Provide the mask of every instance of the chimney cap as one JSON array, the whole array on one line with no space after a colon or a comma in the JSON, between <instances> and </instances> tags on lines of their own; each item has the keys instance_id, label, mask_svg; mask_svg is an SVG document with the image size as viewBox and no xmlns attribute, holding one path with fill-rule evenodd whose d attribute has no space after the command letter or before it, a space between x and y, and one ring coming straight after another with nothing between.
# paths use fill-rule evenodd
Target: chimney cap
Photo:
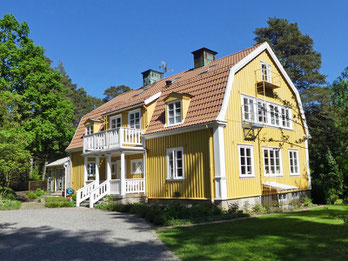
<instances>
[{"instance_id":1,"label":"chimney cap","mask_svg":"<svg viewBox=\"0 0 348 261\"><path fill-rule=\"evenodd\" d=\"M149 73L150 72L154 72L159 74L162 75L165 73L161 72L151 69L149 69L141 73L142 74L144 75Z\"/></svg>"},{"instance_id":2,"label":"chimney cap","mask_svg":"<svg viewBox=\"0 0 348 261\"><path fill-rule=\"evenodd\" d=\"M218 53L214 51L204 47L202 48L201 48L192 52L193 56L194 55L198 54L204 51L211 53L214 55L215 55Z\"/></svg>"}]
</instances>

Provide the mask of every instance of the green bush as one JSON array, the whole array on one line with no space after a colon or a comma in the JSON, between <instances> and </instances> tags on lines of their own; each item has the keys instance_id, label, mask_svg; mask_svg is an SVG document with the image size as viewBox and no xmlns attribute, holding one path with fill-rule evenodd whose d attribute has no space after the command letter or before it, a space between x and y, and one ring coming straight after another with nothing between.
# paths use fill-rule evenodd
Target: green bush
<instances>
[{"instance_id":1,"label":"green bush","mask_svg":"<svg viewBox=\"0 0 348 261\"><path fill-rule=\"evenodd\" d=\"M260 214L265 213L265 210L263 206L261 205L254 205L252 209L253 212Z\"/></svg>"},{"instance_id":2,"label":"green bush","mask_svg":"<svg viewBox=\"0 0 348 261\"><path fill-rule=\"evenodd\" d=\"M16 195L13 189L6 187L4 187L0 186L0 199L9 200L14 200L16 199Z\"/></svg>"},{"instance_id":3,"label":"green bush","mask_svg":"<svg viewBox=\"0 0 348 261\"><path fill-rule=\"evenodd\" d=\"M294 207L295 208L301 208L302 206L302 202L298 199L294 199L290 201L289 204L290 205Z\"/></svg>"},{"instance_id":4,"label":"green bush","mask_svg":"<svg viewBox=\"0 0 348 261\"><path fill-rule=\"evenodd\" d=\"M21 204L21 202L16 200L0 200L0 210L15 210L20 208Z\"/></svg>"},{"instance_id":5,"label":"green bush","mask_svg":"<svg viewBox=\"0 0 348 261\"><path fill-rule=\"evenodd\" d=\"M44 192L43 190L39 188L35 190L35 194L39 197L45 194L45 190Z\"/></svg>"},{"instance_id":6,"label":"green bush","mask_svg":"<svg viewBox=\"0 0 348 261\"><path fill-rule=\"evenodd\" d=\"M75 200L76 202L76 193L73 193L75 194L71 194L73 195L71 196L74 202Z\"/></svg>"},{"instance_id":7,"label":"green bush","mask_svg":"<svg viewBox=\"0 0 348 261\"><path fill-rule=\"evenodd\" d=\"M45 203L45 207L50 208L57 208L70 207L74 207L76 206L75 202L71 201L50 201Z\"/></svg>"},{"instance_id":8,"label":"green bush","mask_svg":"<svg viewBox=\"0 0 348 261\"><path fill-rule=\"evenodd\" d=\"M307 197L305 197L302 199L302 203L304 207L312 207L317 205L312 203L312 199Z\"/></svg>"},{"instance_id":9,"label":"green bush","mask_svg":"<svg viewBox=\"0 0 348 261\"><path fill-rule=\"evenodd\" d=\"M183 224L198 223L217 220L229 219L242 216L247 216L249 215L243 214L241 210L236 210L223 212L216 205L208 204L194 204L190 207L182 205L178 203L172 203L165 205L152 205L135 203L137 204L99 204L95 207L102 210L115 211L133 214L138 217L145 218L145 220L158 226L168 225Z\"/></svg>"},{"instance_id":10,"label":"green bush","mask_svg":"<svg viewBox=\"0 0 348 261\"><path fill-rule=\"evenodd\" d=\"M28 191L27 193L26 191L26 195L30 198L28 199L37 199L38 197L36 193L32 191Z\"/></svg>"}]
</instances>

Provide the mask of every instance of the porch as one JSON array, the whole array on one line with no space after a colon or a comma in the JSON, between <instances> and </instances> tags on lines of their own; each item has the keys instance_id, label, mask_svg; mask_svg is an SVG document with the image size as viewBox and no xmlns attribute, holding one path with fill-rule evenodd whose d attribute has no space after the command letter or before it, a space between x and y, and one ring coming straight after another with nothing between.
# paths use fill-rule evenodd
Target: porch
<instances>
[{"instance_id":1,"label":"porch","mask_svg":"<svg viewBox=\"0 0 348 261\"><path fill-rule=\"evenodd\" d=\"M89 207L93 208L95 203L97 202L107 195L115 195L123 199L128 194L133 194L135 193L140 195L145 194L145 152L143 148L134 149L131 148L127 150L123 149L119 150L114 150L107 153L103 153L91 154L92 153L83 154L84 158L84 186L78 190L76 200L77 206L80 206L81 202L89 199Z\"/></svg>"}]
</instances>

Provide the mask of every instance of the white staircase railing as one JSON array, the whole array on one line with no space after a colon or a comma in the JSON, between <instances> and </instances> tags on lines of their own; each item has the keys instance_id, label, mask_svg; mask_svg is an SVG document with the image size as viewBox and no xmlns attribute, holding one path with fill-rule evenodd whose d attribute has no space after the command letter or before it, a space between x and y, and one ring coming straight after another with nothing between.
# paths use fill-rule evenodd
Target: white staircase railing
<instances>
[{"instance_id":1,"label":"white staircase railing","mask_svg":"<svg viewBox=\"0 0 348 261\"><path fill-rule=\"evenodd\" d=\"M97 181L94 181L90 183L81 188L82 189L77 190L76 195L76 206L79 207L81 202L82 202L90 197L90 193L97 187Z\"/></svg>"},{"instance_id":2,"label":"white staircase railing","mask_svg":"<svg viewBox=\"0 0 348 261\"><path fill-rule=\"evenodd\" d=\"M140 193L145 192L145 184L144 179L126 179L126 193Z\"/></svg>"},{"instance_id":3,"label":"white staircase railing","mask_svg":"<svg viewBox=\"0 0 348 261\"><path fill-rule=\"evenodd\" d=\"M89 207L92 208L93 208L94 204L98 201L105 196L110 194L110 180L106 180L97 187L91 192L90 200L90 204Z\"/></svg>"}]
</instances>

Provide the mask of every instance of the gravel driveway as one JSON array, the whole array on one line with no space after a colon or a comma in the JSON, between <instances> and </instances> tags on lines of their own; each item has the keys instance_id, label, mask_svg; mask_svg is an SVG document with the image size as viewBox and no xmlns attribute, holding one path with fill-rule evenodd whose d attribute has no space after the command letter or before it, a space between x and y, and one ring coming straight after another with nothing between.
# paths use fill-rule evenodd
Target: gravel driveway
<instances>
[{"instance_id":1,"label":"gravel driveway","mask_svg":"<svg viewBox=\"0 0 348 261\"><path fill-rule=\"evenodd\" d=\"M146 223L141 219L128 215L112 212L106 212L94 209L82 208L73 208L51 209L44 208L42 209L25 209L10 211L0 211L0 260L8 261L13 260L111 260L178 260L157 237L151 226Z\"/></svg>"}]
</instances>

